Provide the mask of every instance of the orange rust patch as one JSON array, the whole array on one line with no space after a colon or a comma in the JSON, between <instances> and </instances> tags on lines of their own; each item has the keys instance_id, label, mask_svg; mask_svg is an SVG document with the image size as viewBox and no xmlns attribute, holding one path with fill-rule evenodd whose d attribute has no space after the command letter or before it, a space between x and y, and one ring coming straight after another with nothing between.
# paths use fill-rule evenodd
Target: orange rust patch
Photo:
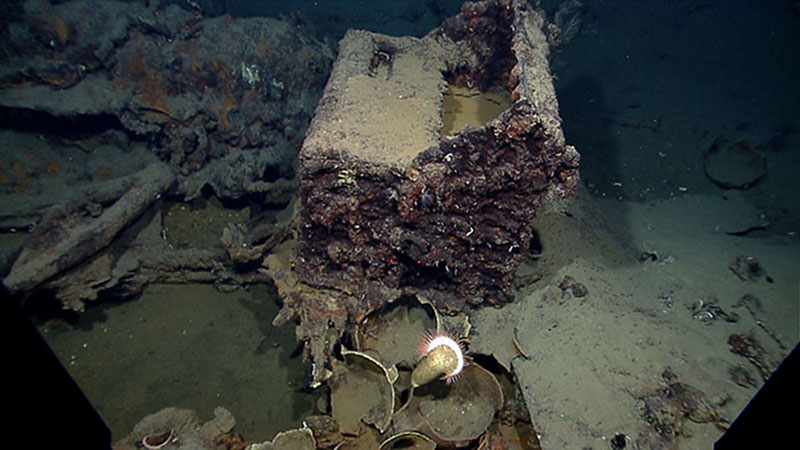
<instances>
[{"instance_id":1,"label":"orange rust patch","mask_svg":"<svg viewBox=\"0 0 800 450\"><path fill-rule=\"evenodd\" d=\"M38 78L42 81L46 83L60 88L64 88L71 85L75 82L75 77L58 77L52 76L42 75Z\"/></svg>"},{"instance_id":2,"label":"orange rust patch","mask_svg":"<svg viewBox=\"0 0 800 450\"><path fill-rule=\"evenodd\" d=\"M261 54L265 54L269 52L271 47L270 43L265 35L262 35L259 40L257 48L258 50Z\"/></svg>"},{"instance_id":3,"label":"orange rust patch","mask_svg":"<svg viewBox=\"0 0 800 450\"><path fill-rule=\"evenodd\" d=\"M0 172L0 185L9 185L11 184L11 180L7 174L5 172L1 171Z\"/></svg>"},{"instance_id":4,"label":"orange rust patch","mask_svg":"<svg viewBox=\"0 0 800 450\"><path fill-rule=\"evenodd\" d=\"M112 86L116 88L119 92L123 94L127 92L127 83L126 79L120 76L116 76L112 81Z\"/></svg>"},{"instance_id":5,"label":"orange rust patch","mask_svg":"<svg viewBox=\"0 0 800 450\"><path fill-rule=\"evenodd\" d=\"M0 84L0 88L5 89L18 89L26 87L26 83L23 79L23 81L13 82L11 82Z\"/></svg>"},{"instance_id":6,"label":"orange rust patch","mask_svg":"<svg viewBox=\"0 0 800 450\"><path fill-rule=\"evenodd\" d=\"M223 128L227 128L231 125L228 116L229 112L236 107L237 103L233 94L232 83L232 77L230 69L222 62L218 60L211 60L210 64L217 73L219 83L218 86L221 87L224 97L224 106L218 111L220 123Z\"/></svg>"},{"instance_id":7,"label":"orange rust patch","mask_svg":"<svg viewBox=\"0 0 800 450\"><path fill-rule=\"evenodd\" d=\"M52 176L56 176L60 174L61 170L61 168L58 162L53 161L47 164L45 169L48 174Z\"/></svg>"},{"instance_id":8,"label":"orange rust patch","mask_svg":"<svg viewBox=\"0 0 800 450\"><path fill-rule=\"evenodd\" d=\"M138 85L139 98L146 107L163 113L169 115L169 110L164 101L166 97L164 86L162 73L157 69L150 67L145 51L141 42L141 35L137 33L132 33L132 40L138 40L139 43L132 55L127 62L124 71L125 76ZM124 88L125 84L119 85Z\"/></svg>"},{"instance_id":9,"label":"orange rust patch","mask_svg":"<svg viewBox=\"0 0 800 450\"><path fill-rule=\"evenodd\" d=\"M51 25L52 31L55 36L57 41L61 46L65 45L68 40L69 34L68 27L66 23L53 11L53 15L51 19Z\"/></svg>"},{"instance_id":10,"label":"orange rust patch","mask_svg":"<svg viewBox=\"0 0 800 450\"><path fill-rule=\"evenodd\" d=\"M19 178L23 180L27 180L29 177L28 173L25 171L21 163L19 162L14 162L11 167L14 172Z\"/></svg>"},{"instance_id":11,"label":"orange rust patch","mask_svg":"<svg viewBox=\"0 0 800 450\"><path fill-rule=\"evenodd\" d=\"M52 35L57 43L62 46L67 42L69 35L68 27L64 20L59 16L51 5L45 3L42 5L41 16L37 17L31 17L30 21L35 24L44 27L46 31Z\"/></svg>"},{"instance_id":12,"label":"orange rust patch","mask_svg":"<svg viewBox=\"0 0 800 450\"><path fill-rule=\"evenodd\" d=\"M207 84L204 64L197 60L193 58L191 61L191 66L190 70L192 77L192 83L198 88Z\"/></svg>"},{"instance_id":13,"label":"orange rust patch","mask_svg":"<svg viewBox=\"0 0 800 450\"><path fill-rule=\"evenodd\" d=\"M146 72L145 78L139 81L142 85L142 92L140 96L141 100L150 108L161 112L168 115L169 114L169 110L165 103L165 93L163 85L163 78L160 71L156 69L152 69Z\"/></svg>"},{"instance_id":14,"label":"orange rust patch","mask_svg":"<svg viewBox=\"0 0 800 450\"><path fill-rule=\"evenodd\" d=\"M107 166L102 166L95 171L95 175L99 180L107 181L115 178L115 174L111 168Z\"/></svg>"}]
</instances>

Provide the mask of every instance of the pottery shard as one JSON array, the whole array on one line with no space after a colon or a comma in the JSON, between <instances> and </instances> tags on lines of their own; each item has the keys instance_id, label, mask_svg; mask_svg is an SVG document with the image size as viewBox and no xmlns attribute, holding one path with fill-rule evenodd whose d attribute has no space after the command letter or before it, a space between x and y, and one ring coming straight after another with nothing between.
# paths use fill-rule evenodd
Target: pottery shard
<instances>
[{"instance_id":1,"label":"pottery shard","mask_svg":"<svg viewBox=\"0 0 800 450\"><path fill-rule=\"evenodd\" d=\"M707 176L712 182L724 189L747 189L755 185L763 176L765 172L765 158L763 153L752 145L748 139L740 139L732 142L720 136L712 144L707 151L704 158L704 169Z\"/></svg>"},{"instance_id":2,"label":"pottery shard","mask_svg":"<svg viewBox=\"0 0 800 450\"><path fill-rule=\"evenodd\" d=\"M235 418L227 409L218 406L214 410L214 418L202 424L193 410L168 407L147 416L137 423L129 435L114 443L113 448L125 450L143 448L142 441L159 443L177 436L182 448L218 448L214 445L229 436L235 425ZM170 444L164 448L174 448Z\"/></svg>"},{"instance_id":3,"label":"pottery shard","mask_svg":"<svg viewBox=\"0 0 800 450\"><path fill-rule=\"evenodd\" d=\"M329 382L331 389L331 397L332 415L339 425L343 434L358 435L363 424L372 424L382 433L388 428L395 405L395 392L386 369L375 359L361 352L343 350L345 363L333 361L333 375Z\"/></svg>"},{"instance_id":4,"label":"pottery shard","mask_svg":"<svg viewBox=\"0 0 800 450\"><path fill-rule=\"evenodd\" d=\"M487 430L497 412L503 405L503 392L495 376L478 364L472 363L465 368L457 382L450 385L438 382L427 385L414 391L404 414L410 415L409 423L417 423L419 431L434 439L442 447L460 447L476 439Z\"/></svg>"},{"instance_id":5,"label":"pottery shard","mask_svg":"<svg viewBox=\"0 0 800 450\"><path fill-rule=\"evenodd\" d=\"M272 441L268 441L261 443L254 443L247 447L251 450L313 450L317 448L313 433L310 429L304 428L299 428L281 432L276 435Z\"/></svg>"}]
</instances>

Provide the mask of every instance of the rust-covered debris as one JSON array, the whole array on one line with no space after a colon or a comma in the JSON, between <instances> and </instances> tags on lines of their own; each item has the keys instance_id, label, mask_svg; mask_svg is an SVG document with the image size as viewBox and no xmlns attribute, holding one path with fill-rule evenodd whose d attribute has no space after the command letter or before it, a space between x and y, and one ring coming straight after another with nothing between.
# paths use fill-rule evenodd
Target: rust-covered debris
<instances>
[{"instance_id":1,"label":"rust-covered debris","mask_svg":"<svg viewBox=\"0 0 800 450\"><path fill-rule=\"evenodd\" d=\"M166 202L198 200L209 195L242 204L279 205L288 203L297 191L296 154L328 74L333 51L290 22L267 18L205 17L178 2L67 1L25 0L8 8L7 26L0 30L5 45L0 48L0 120L3 124L0 156L0 229L31 233L27 242L20 239L0 250L0 274L11 291L26 296L36 289L52 290L65 307L80 310L102 292L124 295L137 294L148 281L211 282L233 288L249 280L265 281L265 276L238 267L260 259L285 233L270 223L230 224L220 244L202 248L175 248L158 211Z\"/></svg>"},{"instance_id":2,"label":"rust-covered debris","mask_svg":"<svg viewBox=\"0 0 800 450\"><path fill-rule=\"evenodd\" d=\"M554 31L535 2L494 0L465 4L461 12L423 38L393 37L362 31L349 31L340 43L339 54L300 153L302 207L296 248L285 248L292 255L281 264L275 256L269 268L285 304L275 323L299 318L298 336L309 340L316 382L323 380L331 341L372 312L406 294L424 297L443 312L465 311L474 306L503 303L511 299L512 280L519 264L528 256L533 218L547 193L568 197L577 188L579 153L565 142L548 64ZM462 89L476 96L499 88L510 97L510 106L490 121L442 136L444 98L449 89Z\"/></svg>"}]
</instances>

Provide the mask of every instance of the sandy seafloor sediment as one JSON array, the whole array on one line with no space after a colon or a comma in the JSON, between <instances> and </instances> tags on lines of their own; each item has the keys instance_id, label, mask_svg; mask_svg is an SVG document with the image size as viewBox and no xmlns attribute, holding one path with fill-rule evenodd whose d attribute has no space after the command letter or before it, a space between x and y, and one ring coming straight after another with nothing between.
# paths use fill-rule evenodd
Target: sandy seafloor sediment
<instances>
[{"instance_id":1,"label":"sandy seafloor sediment","mask_svg":"<svg viewBox=\"0 0 800 450\"><path fill-rule=\"evenodd\" d=\"M787 354L760 326L745 307L735 306L746 293L757 296L762 306L759 319L788 347L798 342L797 257L800 244L796 237L748 238L729 236L719 231L729 211L741 212L747 205L714 197L689 195L653 204L595 201L581 194L563 211L543 214L542 257L525 264L536 264L553 270L541 280L525 279L526 268L523 264L517 301L501 310L484 309L475 315L472 350L494 354L514 368L544 448L604 448L615 434L623 433L635 440L652 432L642 415L641 394L660 385L662 371L669 366L682 382L701 390L710 404L722 403L718 410L724 419L733 420L757 389L734 384L728 370L741 365L759 381L758 369L743 358L729 351L728 338L731 333L752 333L775 363ZM710 423L697 424L686 420L686 432L691 434L674 439L679 448L709 448L723 432ZM755 256L773 282L763 276L755 281L741 281L728 266L739 255ZM739 314L739 321L731 324L720 317L706 322L695 316L691 306L699 301L713 301L726 312ZM562 297L558 286L566 275L587 287L588 294L580 299L570 294ZM659 255L659 260L641 262L636 258L644 251ZM522 358L511 340L516 329L517 342L530 359Z\"/></svg>"},{"instance_id":2,"label":"sandy seafloor sediment","mask_svg":"<svg viewBox=\"0 0 800 450\"><path fill-rule=\"evenodd\" d=\"M260 285L231 293L220 293L212 285L190 284L186 285L150 285L138 299L120 304L96 305L85 312L76 326L41 327L44 336L111 429L114 442L126 436L143 417L170 406L194 410L202 421L211 420L215 406L224 406L236 418L236 432L253 441L270 440L277 432L300 426L303 417L313 411L316 395L304 392L308 382L307 366L302 361L292 325L275 328L270 322L278 310L277 295L273 289Z\"/></svg>"},{"instance_id":3,"label":"sandy seafloor sediment","mask_svg":"<svg viewBox=\"0 0 800 450\"><path fill-rule=\"evenodd\" d=\"M726 235L720 229L748 208L745 202L695 194L648 204L592 199L583 189L574 199L542 212L537 222L543 252L520 266L514 302L498 309L487 308L474 313L470 351L491 354L515 372L544 448L601 448L618 432L637 439L652 432L642 415L641 393L658 386L667 366L684 382L702 391L708 401L724 403L717 411L731 421L755 393L757 388L736 385L729 374L731 367L742 366L761 384L757 369L744 358L729 352L728 337L731 333L751 333L765 349L768 361L775 364L786 354L745 307L735 306L746 293L756 296L762 305L759 318L785 346L793 346L798 341L797 260L800 244L795 236L751 238ZM315 396L302 392L309 380L309 366L302 362L291 325L275 329L270 321L278 309L274 290L258 285L226 295L207 285L184 285L150 285L137 301L90 307L74 328L41 328L51 345L119 438L127 434L140 418L167 406L191 407L205 420L217 404L228 408L237 419L237 432L252 440L270 439L275 432L300 425L303 415L313 413ZM685 422L686 435L675 440L679 448L708 448L722 433L714 424ZM755 256L767 273L754 281L741 281L728 266L739 255ZM738 314L739 321L731 324L720 318L707 322L697 319L691 307L699 301L713 301L724 311ZM567 275L586 287L586 296L563 295L558 286ZM645 251L659 256L657 260L638 261ZM523 359L513 343L513 336L530 359Z\"/></svg>"}]
</instances>

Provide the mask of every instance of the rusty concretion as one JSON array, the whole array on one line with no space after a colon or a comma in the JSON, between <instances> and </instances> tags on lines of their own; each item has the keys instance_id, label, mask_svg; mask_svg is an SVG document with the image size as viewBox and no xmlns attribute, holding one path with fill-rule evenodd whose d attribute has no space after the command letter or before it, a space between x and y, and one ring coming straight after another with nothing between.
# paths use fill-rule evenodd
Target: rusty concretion
<instances>
[{"instance_id":1,"label":"rusty concretion","mask_svg":"<svg viewBox=\"0 0 800 450\"><path fill-rule=\"evenodd\" d=\"M285 192L295 190L291 164L331 64L328 48L291 24L270 18L235 19L229 16L210 18L180 8L177 4L77 0L52 4L35 0L21 2L22 11L0 54L6 65L0 73L0 118L29 114L46 122L51 115L94 122L93 129L105 127L124 129L131 136L147 140L152 151L179 173L179 193L195 198L206 183L213 187L220 198L241 198L277 187ZM265 168L275 165L278 180L264 179Z\"/></svg>"},{"instance_id":2,"label":"rusty concretion","mask_svg":"<svg viewBox=\"0 0 800 450\"><path fill-rule=\"evenodd\" d=\"M349 31L341 41L338 56L300 153L302 212L291 273L270 267L285 304L275 323L295 317L302 322L297 335L311 339L310 352L318 367L327 360L321 340L329 339L331 326L340 334L401 294L425 296L443 313L510 301L513 276L519 264L528 256L533 218L546 193L569 197L577 187L579 153L565 142L547 58L552 54L552 28L535 2L493 0L465 4L461 12L423 38L393 37L362 31ZM441 135L444 97L448 89L461 89L476 95L500 88L510 99L510 106L493 119L451 135Z\"/></svg>"}]
</instances>

